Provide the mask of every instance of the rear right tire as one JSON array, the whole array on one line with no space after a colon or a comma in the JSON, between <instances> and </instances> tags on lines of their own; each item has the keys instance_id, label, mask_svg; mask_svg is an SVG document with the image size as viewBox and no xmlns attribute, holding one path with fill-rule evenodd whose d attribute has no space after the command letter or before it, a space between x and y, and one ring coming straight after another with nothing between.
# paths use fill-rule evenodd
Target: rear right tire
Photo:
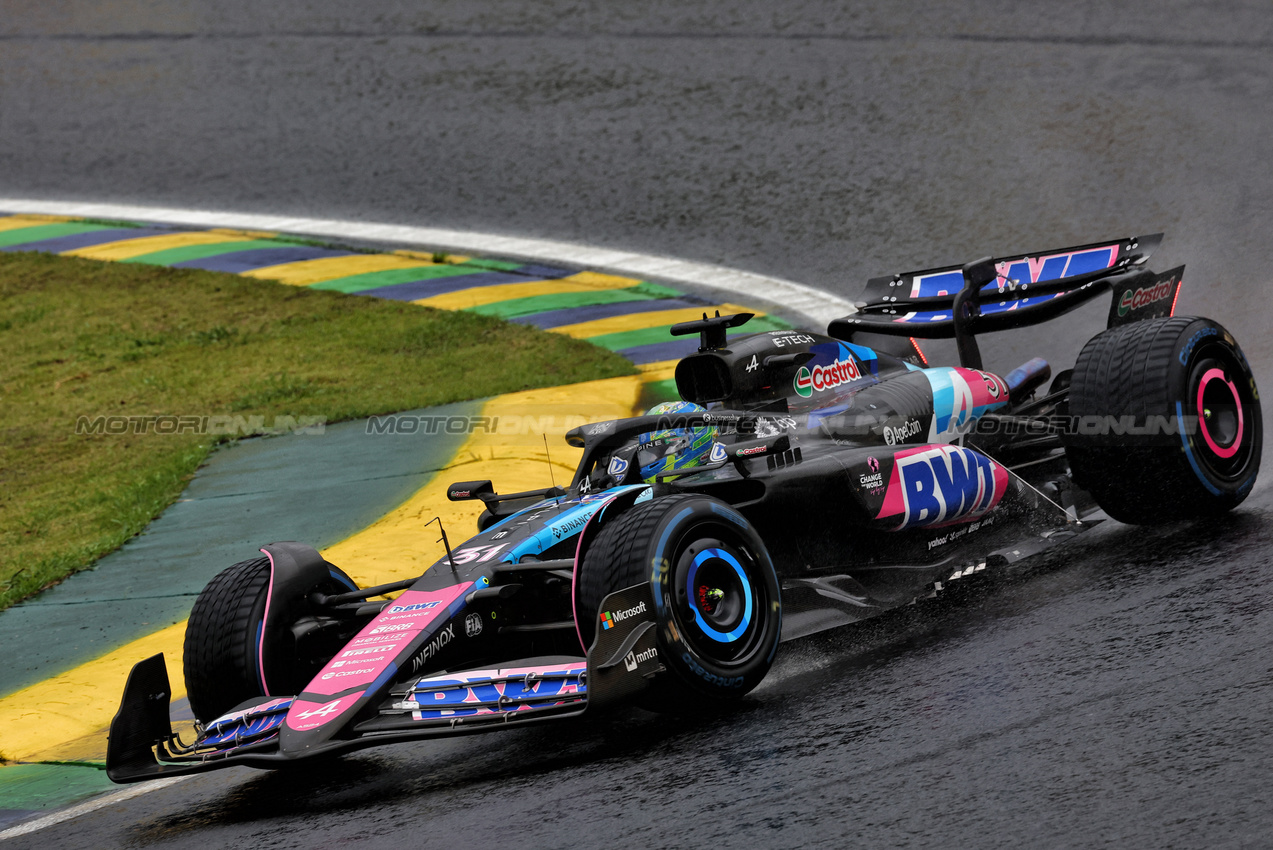
<instances>
[{"instance_id":1,"label":"rear right tire","mask_svg":"<svg viewBox=\"0 0 1273 850\"><path fill-rule=\"evenodd\" d=\"M1176 317L1146 320L1109 330L1090 340L1079 355L1073 373L1068 402L1073 431L1064 440L1076 485L1088 490L1103 510L1114 518L1127 523L1152 524L1216 515L1234 508L1249 494L1259 469L1262 450L1262 417L1258 391L1248 362L1232 336L1216 322L1206 318Z\"/></svg>"}]
</instances>

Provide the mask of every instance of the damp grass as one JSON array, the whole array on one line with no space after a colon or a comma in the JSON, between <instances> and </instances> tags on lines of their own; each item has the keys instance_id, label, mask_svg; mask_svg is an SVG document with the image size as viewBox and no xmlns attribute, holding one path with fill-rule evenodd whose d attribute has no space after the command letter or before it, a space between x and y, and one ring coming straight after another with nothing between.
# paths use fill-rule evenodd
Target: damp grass
<instances>
[{"instance_id":1,"label":"damp grass","mask_svg":"<svg viewBox=\"0 0 1273 850\"><path fill-rule=\"evenodd\" d=\"M102 262L29 253L0 254L0 576L0 610L87 567L134 536L171 503L217 443L237 438L208 432L208 421L256 423L287 430L529 389L632 374L632 364L617 355L581 341L478 315L296 287L201 270Z\"/></svg>"}]
</instances>

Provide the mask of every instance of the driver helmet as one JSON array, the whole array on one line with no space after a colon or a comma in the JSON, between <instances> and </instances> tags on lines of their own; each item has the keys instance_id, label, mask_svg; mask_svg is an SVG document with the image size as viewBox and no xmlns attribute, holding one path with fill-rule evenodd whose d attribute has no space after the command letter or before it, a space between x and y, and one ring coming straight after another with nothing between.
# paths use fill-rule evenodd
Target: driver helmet
<instances>
[{"instance_id":1,"label":"driver helmet","mask_svg":"<svg viewBox=\"0 0 1273 850\"><path fill-rule=\"evenodd\" d=\"M641 477L647 483L653 483L657 476L668 476L706 463L717 439L717 427L708 425L696 427L673 428L647 432L640 435L636 458ZM684 401L663 402L651 408L646 415L661 415L670 417L689 416L707 412L703 406Z\"/></svg>"}]
</instances>

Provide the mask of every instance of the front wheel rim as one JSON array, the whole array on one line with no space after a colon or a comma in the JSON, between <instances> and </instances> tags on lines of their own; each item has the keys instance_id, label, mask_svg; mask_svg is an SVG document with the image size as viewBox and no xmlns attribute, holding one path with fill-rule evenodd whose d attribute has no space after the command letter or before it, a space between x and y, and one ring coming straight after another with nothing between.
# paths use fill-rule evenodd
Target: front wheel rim
<instances>
[{"instance_id":1,"label":"front wheel rim","mask_svg":"<svg viewBox=\"0 0 1273 850\"><path fill-rule=\"evenodd\" d=\"M760 572L757 560L742 542L723 536L699 536L676 555L672 572L674 592L674 615L686 643L695 654L725 668L740 666L750 660L758 650L764 631L764 608L769 602L767 589L754 577Z\"/></svg>"}]
</instances>

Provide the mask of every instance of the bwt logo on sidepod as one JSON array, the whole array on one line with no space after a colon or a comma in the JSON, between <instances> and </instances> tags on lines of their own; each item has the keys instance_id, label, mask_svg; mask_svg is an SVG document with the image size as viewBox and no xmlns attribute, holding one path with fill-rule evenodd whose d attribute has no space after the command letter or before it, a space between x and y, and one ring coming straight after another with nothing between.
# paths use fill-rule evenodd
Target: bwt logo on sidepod
<instances>
[{"instance_id":1,"label":"bwt logo on sidepod","mask_svg":"<svg viewBox=\"0 0 1273 850\"><path fill-rule=\"evenodd\" d=\"M980 516L996 506L1006 492L1009 481L1008 473L1003 467L978 452L955 446L937 446L897 457L882 517L901 512L904 518L898 528L932 525Z\"/></svg>"}]
</instances>

